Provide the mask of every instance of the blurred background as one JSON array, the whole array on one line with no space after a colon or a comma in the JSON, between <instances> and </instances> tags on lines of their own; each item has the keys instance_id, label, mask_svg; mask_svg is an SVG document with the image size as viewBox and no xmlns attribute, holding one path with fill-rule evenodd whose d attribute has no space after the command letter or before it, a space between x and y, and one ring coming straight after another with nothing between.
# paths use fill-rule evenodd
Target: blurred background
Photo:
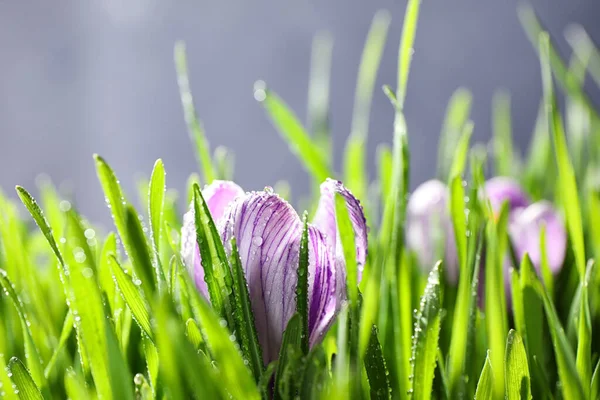
<instances>
[{"instance_id":1,"label":"blurred background","mask_svg":"<svg viewBox=\"0 0 600 400\"><path fill-rule=\"evenodd\" d=\"M294 199L308 192L309 179L253 97L253 82L262 78L305 120L312 38L318 32L328 30L334 38L331 84L331 120L337 168L350 127L354 89L362 48L374 13L381 8L391 11L392 21L373 100L369 140L369 166L373 168L377 143L391 143L393 112L380 88L384 83L396 85L396 58L406 0L309 0L280 2L259 0L180 1L138 0L100 0L92 2L61 0L53 1L0 1L0 188L12 194L16 183L32 189L40 172L49 175L54 182L73 192L78 208L93 220L108 222L109 215L95 173L92 153L101 153L114 168L131 198L135 198L135 179L142 174L149 175L154 161L161 156L167 167L167 186L184 191L186 178L197 169L181 109L173 63L173 44L180 38L187 43L191 87L212 148L222 144L236 152L235 179L246 189L260 189L281 179L289 180ZM504 88L512 93L513 139L522 151L527 149L542 92L538 60L517 19L516 2L468 0L453 1L425 0L422 4L407 97L406 112L412 158L411 187L434 175L438 138L448 99L460 85L473 91L474 140L489 141L491 99L495 89ZM530 1L556 40L563 55L571 54L563 33L570 22L583 25L593 39L600 40L600 4L599 0Z\"/></svg>"}]
</instances>

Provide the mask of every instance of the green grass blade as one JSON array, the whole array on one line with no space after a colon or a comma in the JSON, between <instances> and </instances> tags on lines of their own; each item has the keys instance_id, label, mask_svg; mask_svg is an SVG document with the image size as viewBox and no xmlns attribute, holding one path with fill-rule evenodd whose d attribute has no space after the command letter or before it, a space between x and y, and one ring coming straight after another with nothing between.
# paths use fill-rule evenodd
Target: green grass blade
<instances>
[{"instance_id":1,"label":"green grass blade","mask_svg":"<svg viewBox=\"0 0 600 400\"><path fill-rule=\"evenodd\" d=\"M202 338L200 330L194 319L190 318L186 321L186 335L188 339L195 349L198 350L203 342L203 338Z\"/></svg>"},{"instance_id":2,"label":"green grass blade","mask_svg":"<svg viewBox=\"0 0 600 400\"><path fill-rule=\"evenodd\" d=\"M458 176L459 177L463 175L466 166L467 158L469 152L469 148L470 140L473 130L474 126L472 121L468 121L463 128L463 132L458 142L454 155L454 159L451 166L450 170L449 179L449 183L451 183L453 178Z\"/></svg>"},{"instance_id":3,"label":"green grass blade","mask_svg":"<svg viewBox=\"0 0 600 400\"><path fill-rule=\"evenodd\" d=\"M301 350L304 355L308 354L309 348L309 333L308 329L309 313L309 300L308 293L309 287L308 283L309 251L308 245L309 241L308 232L308 213L304 211L303 218L303 227L300 245L299 264L297 272L296 303L296 312L299 316L301 329Z\"/></svg>"},{"instance_id":4,"label":"green grass blade","mask_svg":"<svg viewBox=\"0 0 600 400\"><path fill-rule=\"evenodd\" d=\"M494 389L494 375L493 370L488 351L487 357L478 382L476 391L475 400L488 400L493 399Z\"/></svg>"},{"instance_id":5,"label":"green grass blade","mask_svg":"<svg viewBox=\"0 0 600 400\"><path fill-rule=\"evenodd\" d=\"M582 287L580 299L580 305L578 331L578 341L576 357L576 361L577 371L582 382L583 389L588 399L589 395L587 382L591 382L592 376L592 362L591 358L592 350L592 326L589 301L588 298L588 289L594 266L594 262L592 260L588 265Z\"/></svg>"},{"instance_id":6,"label":"green grass blade","mask_svg":"<svg viewBox=\"0 0 600 400\"><path fill-rule=\"evenodd\" d=\"M457 176L452 180L450 187L450 209L456 241L460 270L458 289L454 318L452 324L452 336L450 344L449 355L448 372L451 395L456 396L463 391L463 379L466 363L465 356L466 358L469 318L469 306L471 302L471 277L467 260L467 236L466 234L467 224L465 212L465 195L461 178Z\"/></svg>"},{"instance_id":7,"label":"green grass blade","mask_svg":"<svg viewBox=\"0 0 600 400\"><path fill-rule=\"evenodd\" d=\"M242 356L236 346L235 342L231 340L231 334L226 327L223 326L223 319L218 317L216 313L206 301L202 299L190 277L184 272L182 275L187 292L190 296L193 311L200 324L203 337L209 351L212 356L215 363L220 366L220 375L223 381L224 386L234 398L255 399L261 398L250 369L244 363Z\"/></svg>"},{"instance_id":8,"label":"green grass blade","mask_svg":"<svg viewBox=\"0 0 600 400\"><path fill-rule=\"evenodd\" d=\"M152 340L154 336L152 330L150 319L150 308L148 303L145 299L139 288L141 281L133 279L125 272L117 261L116 257L112 256L110 262L112 273L116 284L123 299L131 311L134 319L138 324L144 333Z\"/></svg>"},{"instance_id":9,"label":"green grass blade","mask_svg":"<svg viewBox=\"0 0 600 400\"><path fill-rule=\"evenodd\" d=\"M327 161L316 144L306 131L297 117L282 100L282 99L273 92L267 90L258 83L255 86L255 98L258 98L277 129L289 146L291 150L300 160L316 182L321 182L330 177L334 176L330 170Z\"/></svg>"},{"instance_id":10,"label":"green grass blade","mask_svg":"<svg viewBox=\"0 0 600 400\"><path fill-rule=\"evenodd\" d=\"M315 142L325 158L329 157L331 153L331 142L329 122L330 92L330 82L333 39L330 33L326 32L321 32L314 37L312 45L310 73L308 93L307 116L309 131L313 134Z\"/></svg>"},{"instance_id":11,"label":"green grass blade","mask_svg":"<svg viewBox=\"0 0 600 400\"><path fill-rule=\"evenodd\" d=\"M571 25L566 32L566 37L574 52L582 64L587 64L588 68L587 70L597 86L600 86L600 52L584 28L580 25Z\"/></svg>"},{"instance_id":12,"label":"green grass blade","mask_svg":"<svg viewBox=\"0 0 600 400\"><path fill-rule=\"evenodd\" d=\"M431 398L433 381L436 365L437 352L441 323L442 305L440 281L440 263L439 261L429 274L428 282L423 295L421 299L420 306L416 319L413 337L412 356L412 388L410 392L413 399L420 399L427 400Z\"/></svg>"},{"instance_id":13,"label":"green grass blade","mask_svg":"<svg viewBox=\"0 0 600 400\"><path fill-rule=\"evenodd\" d=\"M507 340L504 366L506 379L505 384L506 397L508 400L519 399L531 399L531 386L526 352L520 335L514 330L510 330Z\"/></svg>"},{"instance_id":14,"label":"green grass blade","mask_svg":"<svg viewBox=\"0 0 600 400\"><path fill-rule=\"evenodd\" d=\"M283 335L283 339L280 351L277 370L275 377L275 393L274 398L278 399L287 398L288 394L281 391L285 391L286 386L284 381L286 376L285 371L290 367L290 363L295 360L294 355L297 355L301 351L302 331L302 324L300 315L296 313L289 320Z\"/></svg>"},{"instance_id":15,"label":"green grass blade","mask_svg":"<svg viewBox=\"0 0 600 400\"><path fill-rule=\"evenodd\" d=\"M128 247L127 251L135 272L137 276L141 281L140 285L148 295L152 295L156 286L157 280L159 284L159 290L164 284L164 277L162 277L162 269L157 265L153 265L151 254L147 242L139 217L135 209L130 204L125 207L125 216L126 232Z\"/></svg>"},{"instance_id":16,"label":"green grass blade","mask_svg":"<svg viewBox=\"0 0 600 400\"><path fill-rule=\"evenodd\" d=\"M44 236L45 236L53 251L62 266L64 265L64 261L56 243L52 230L35 199L21 186L17 186L16 189L18 195L22 202L28 210Z\"/></svg>"},{"instance_id":17,"label":"green grass blade","mask_svg":"<svg viewBox=\"0 0 600 400\"><path fill-rule=\"evenodd\" d=\"M549 57L549 38L547 33L541 33L539 37L540 55L543 83L544 100L546 107L548 122L551 129L559 175L559 189L565 211L567 225L575 256L576 266L582 279L585 273L585 253L582 221L575 173L569 155L563 126L554 92Z\"/></svg>"},{"instance_id":18,"label":"green grass blade","mask_svg":"<svg viewBox=\"0 0 600 400\"><path fill-rule=\"evenodd\" d=\"M368 182L366 164L366 141L369 128L370 111L376 78L378 72L391 18L389 12L380 10L374 16L363 51L358 73L354 102L351 130L351 134L348 139L344 155L344 182L353 192L358 199L365 199Z\"/></svg>"},{"instance_id":19,"label":"green grass blade","mask_svg":"<svg viewBox=\"0 0 600 400\"><path fill-rule=\"evenodd\" d=\"M512 176L515 169L515 155L512 140L511 113L511 108L510 95L504 91L499 91L494 95L492 103L493 133L493 143L495 166L495 174L498 176Z\"/></svg>"},{"instance_id":20,"label":"green grass blade","mask_svg":"<svg viewBox=\"0 0 600 400\"><path fill-rule=\"evenodd\" d=\"M215 171L212 162L209 145L205 135L204 129L197 116L190 88L185 44L182 42L177 42L174 49L174 55L178 86L185 119L191 140L195 147L195 154L200 167L203 173L204 182L207 184L211 183L215 178Z\"/></svg>"},{"instance_id":21,"label":"green grass blade","mask_svg":"<svg viewBox=\"0 0 600 400\"><path fill-rule=\"evenodd\" d=\"M203 268L212 306L221 317L227 321L229 327L235 327L235 322L233 317L232 306L234 301L232 298L232 289L233 283L228 261L221 239L206 203L197 184L194 184L193 188L194 194L194 213L198 246L200 250L201 262Z\"/></svg>"},{"instance_id":22,"label":"green grass blade","mask_svg":"<svg viewBox=\"0 0 600 400\"><path fill-rule=\"evenodd\" d=\"M542 299L552 339L559 376L561 383L561 387L565 398L581 399L585 398L582 386L577 370L575 356L563 329L553 303L548 294L539 281L540 280L536 280L535 284L538 294Z\"/></svg>"},{"instance_id":23,"label":"green grass blade","mask_svg":"<svg viewBox=\"0 0 600 400\"><path fill-rule=\"evenodd\" d=\"M441 133L438 146L437 175L439 179L444 180L449 176L450 167L453 162L456 147L464 130L464 127L469 117L472 101L472 95L466 88L458 88L452 95L446 110L446 114Z\"/></svg>"},{"instance_id":24,"label":"green grass blade","mask_svg":"<svg viewBox=\"0 0 600 400\"><path fill-rule=\"evenodd\" d=\"M396 96L400 109L403 109L405 99L407 90L407 86L410 67L412 56L414 51L413 46L415 38L420 5L420 0L409 0L407 4L403 25L402 37L400 45L398 64L398 78Z\"/></svg>"},{"instance_id":25,"label":"green grass blade","mask_svg":"<svg viewBox=\"0 0 600 400\"><path fill-rule=\"evenodd\" d=\"M25 400L43 400L44 398L40 390L36 385L33 379L26 368L20 360L14 357L9 361L8 368L12 376L11 378L15 386L15 393L18 394L20 399Z\"/></svg>"},{"instance_id":26,"label":"green grass blade","mask_svg":"<svg viewBox=\"0 0 600 400\"><path fill-rule=\"evenodd\" d=\"M234 287L234 293L236 304L234 311L238 330L238 334L244 358L248 363L256 382L260 381L264 368L262 352L259 342L247 283L235 239L231 239L231 251L230 262L232 267L232 271ZM308 252L306 252L306 264L308 264Z\"/></svg>"},{"instance_id":27,"label":"green grass blade","mask_svg":"<svg viewBox=\"0 0 600 400\"><path fill-rule=\"evenodd\" d=\"M371 399L390 399L391 391L389 380L385 359L378 338L378 334L376 326L373 324L369 341L365 354L364 363L370 386L370 391Z\"/></svg>"},{"instance_id":28,"label":"green grass blade","mask_svg":"<svg viewBox=\"0 0 600 400\"><path fill-rule=\"evenodd\" d=\"M36 344L34 343L29 321L23 303L15 290L13 283L9 279L5 271L0 268L0 285L4 291L5 295L9 297L16 309L20 322L24 338L24 349L28 367L34 380L39 387L46 392L47 388L47 382L43 371L42 362Z\"/></svg>"},{"instance_id":29,"label":"green grass blade","mask_svg":"<svg viewBox=\"0 0 600 400\"><path fill-rule=\"evenodd\" d=\"M596 364L592 378L590 389L590 399L597 399L600 395L600 359Z\"/></svg>"},{"instance_id":30,"label":"green grass blade","mask_svg":"<svg viewBox=\"0 0 600 400\"><path fill-rule=\"evenodd\" d=\"M164 165L161 159L158 159L154 165L148 190L148 211L150 222L150 233L155 261L158 262L158 255L160 254L161 232L163 224L163 212L165 197L166 186L165 181L165 172Z\"/></svg>"},{"instance_id":31,"label":"green grass blade","mask_svg":"<svg viewBox=\"0 0 600 400\"><path fill-rule=\"evenodd\" d=\"M65 346L67 341L71 335L73 328L74 321L71 312L69 311L66 316L63 325L58 343L55 349L49 362L44 370L44 376L48 379L60 354L62 350Z\"/></svg>"}]
</instances>

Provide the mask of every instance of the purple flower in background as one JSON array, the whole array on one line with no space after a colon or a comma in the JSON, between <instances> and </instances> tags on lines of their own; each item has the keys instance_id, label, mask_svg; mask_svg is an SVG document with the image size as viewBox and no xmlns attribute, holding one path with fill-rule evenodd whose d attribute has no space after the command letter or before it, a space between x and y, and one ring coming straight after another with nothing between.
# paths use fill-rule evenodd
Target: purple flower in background
<instances>
[{"instance_id":1,"label":"purple flower in background","mask_svg":"<svg viewBox=\"0 0 600 400\"><path fill-rule=\"evenodd\" d=\"M439 180L430 180L420 185L412 194L407 205L406 238L408 248L414 251L418 258L419 264L425 271L429 271L439 259L443 258L447 278L451 283L456 284L458 280L458 262L454 234L448 206L449 194L447 186Z\"/></svg>"},{"instance_id":2,"label":"purple flower in background","mask_svg":"<svg viewBox=\"0 0 600 400\"><path fill-rule=\"evenodd\" d=\"M532 204L527 196L516 181L505 177L496 177L486 182L485 191L495 214L499 213L503 203L508 202L509 212L509 224L508 228L511 243L519 260L528 253L535 268L540 274L541 262L541 249L540 242L542 225L546 226L546 251L551 271L556 274L560 271L566 254L567 234L564 224L560 216L548 201L540 201ZM511 263L508 258L504 276L508 277L508 269Z\"/></svg>"},{"instance_id":3,"label":"purple flower in background","mask_svg":"<svg viewBox=\"0 0 600 400\"><path fill-rule=\"evenodd\" d=\"M295 292L303 221L288 203L270 190L246 193L235 183L228 181L215 181L202 190L205 200L227 248L230 238L235 237L248 284L251 302L264 361L268 362L277 358L284 330L296 307ZM321 196L315 216L308 228L309 240L309 330L311 347L318 342L331 325L346 295L346 274L344 257L336 222L335 207L335 193L341 194L345 200L354 229L359 280L366 259L367 247L367 229L366 222L360 202L339 182L328 178L321 186ZM200 292L208 299L208 293L196 238L193 207L184 217L181 252L187 266Z\"/></svg>"}]
</instances>

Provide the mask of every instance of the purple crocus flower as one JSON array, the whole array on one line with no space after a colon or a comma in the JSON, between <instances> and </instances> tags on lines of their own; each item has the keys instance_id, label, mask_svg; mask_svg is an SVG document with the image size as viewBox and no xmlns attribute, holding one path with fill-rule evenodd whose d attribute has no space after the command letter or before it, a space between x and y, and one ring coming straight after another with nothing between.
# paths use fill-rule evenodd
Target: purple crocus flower
<instances>
[{"instance_id":1,"label":"purple crocus flower","mask_svg":"<svg viewBox=\"0 0 600 400\"><path fill-rule=\"evenodd\" d=\"M456 284L458 280L458 260L452 223L450 218L448 205L449 193L447 186L439 180L430 180L420 185L412 194L407 205L406 238L408 248L415 252L421 267L428 272L437 260L443 257L446 276L451 283Z\"/></svg>"},{"instance_id":2,"label":"purple crocus flower","mask_svg":"<svg viewBox=\"0 0 600 400\"><path fill-rule=\"evenodd\" d=\"M228 181L215 181L203 189L203 195L227 249L231 237L235 237L246 277L256 325L265 363L277 358L284 330L296 307L295 290L303 221L289 204L269 189L256 192L245 192L235 183ZM362 208L358 200L338 181L327 179L321 186L321 196L315 216L308 228L309 240L309 340L311 347L319 342L332 323L346 295L346 277L345 262L335 216L335 193L342 195L346 202L354 229L359 280L366 259L367 247L367 227ZM181 253L199 291L208 299L208 293L196 238L193 207L184 217Z\"/></svg>"},{"instance_id":3,"label":"purple crocus flower","mask_svg":"<svg viewBox=\"0 0 600 400\"><path fill-rule=\"evenodd\" d=\"M505 177L498 177L488 180L485 187L486 196L489 200L495 214L499 213L503 203L507 202L509 211L509 232L511 243L519 260L527 253L539 275L541 266L541 251L540 242L542 225L546 226L546 251L551 271L556 274L560 271L566 254L567 238L567 233L562 219L549 202L545 201L540 201L532 204L528 197L516 181ZM511 261L507 261L508 265L504 274L508 275L508 267Z\"/></svg>"}]
</instances>

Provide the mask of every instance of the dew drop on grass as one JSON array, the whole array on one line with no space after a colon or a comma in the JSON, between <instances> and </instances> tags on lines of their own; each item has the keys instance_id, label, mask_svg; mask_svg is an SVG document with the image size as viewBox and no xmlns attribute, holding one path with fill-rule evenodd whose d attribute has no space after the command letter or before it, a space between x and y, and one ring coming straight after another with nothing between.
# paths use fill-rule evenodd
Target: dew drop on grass
<instances>
[{"instance_id":1,"label":"dew drop on grass","mask_svg":"<svg viewBox=\"0 0 600 400\"><path fill-rule=\"evenodd\" d=\"M219 322L220 326L224 328L227 326L227 321L225 319L221 319Z\"/></svg>"}]
</instances>

